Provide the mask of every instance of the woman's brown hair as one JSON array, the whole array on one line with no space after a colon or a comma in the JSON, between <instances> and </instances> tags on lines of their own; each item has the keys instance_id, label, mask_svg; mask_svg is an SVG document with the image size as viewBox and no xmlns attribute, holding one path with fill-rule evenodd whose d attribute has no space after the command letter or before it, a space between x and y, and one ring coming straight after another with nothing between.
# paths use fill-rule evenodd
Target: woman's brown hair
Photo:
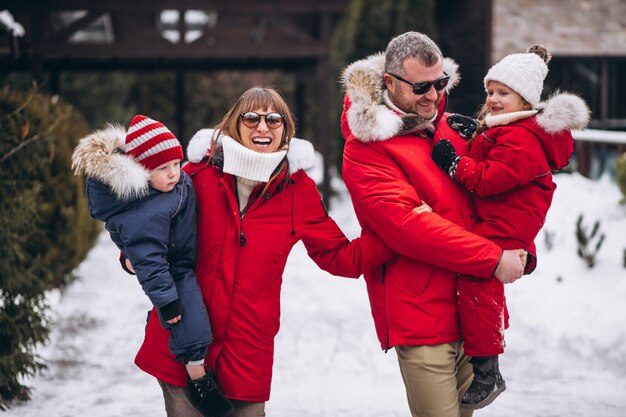
<instances>
[{"instance_id":1,"label":"woman's brown hair","mask_svg":"<svg viewBox=\"0 0 626 417\"><path fill-rule=\"evenodd\" d=\"M214 144L220 134L228 135L242 145L242 141L239 129L239 120L242 113L259 109L267 110L271 108L284 116L284 130L278 150L282 149L287 146L290 140L295 134L295 122L293 117L286 102L280 93L275 89L271 87L259 86L255 86L244 92L234 105L227 112L222 119L216 126L213 140ZM212 151L215 149L215 145L211 147Z\"/></svg>"},{"instance_id":2,"label":"woman's brown hair","mask_svg":"<svg viewBox=\"0 0 626 417\"><path fill-rule=\"evenodd\" d=\"M284 116L284 121L283 132L280 144L278 150L282 150L288 146L289 142L295 135L295 121L287 104L284 98L277 90L272 87L260 86L255 86L244 92L233 106L229 109L220 122L216 125L212 140L211 148L209 156L209 162L210 164L217 150L217 140L219 136L223 134L229 136L242 145L242 141L239 129L239 121L241 113L262 109L266 111L270 108ZM266 189L279 174L287 168L288 162L285 158L266 185ZM284 180L287 180L288 175Z\"/></svg>"}]
</instances>

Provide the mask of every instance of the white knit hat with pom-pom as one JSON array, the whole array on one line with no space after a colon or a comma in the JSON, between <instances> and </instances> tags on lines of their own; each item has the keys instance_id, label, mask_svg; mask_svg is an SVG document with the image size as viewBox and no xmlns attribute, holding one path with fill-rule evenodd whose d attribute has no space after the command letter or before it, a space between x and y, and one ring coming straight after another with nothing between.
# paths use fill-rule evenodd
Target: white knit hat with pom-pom
<instances>
[{"instance_id":1,"label":"white knit hat with pom-pom","mask_svg":"<svg viewBox=\"0 0 626 417\"><path fill-rule=\"evenodd\" d=\"M526 53L512 54L505 57L490 69L484 79L485 90L489 81L496 81L504 84L516 92L529 103L534 108L539 104L541 93L543 89L543 82L548 72L547 63L551 60L551 55L544 46L536 44L528 48Z\"/></svg>"}]
</instances>

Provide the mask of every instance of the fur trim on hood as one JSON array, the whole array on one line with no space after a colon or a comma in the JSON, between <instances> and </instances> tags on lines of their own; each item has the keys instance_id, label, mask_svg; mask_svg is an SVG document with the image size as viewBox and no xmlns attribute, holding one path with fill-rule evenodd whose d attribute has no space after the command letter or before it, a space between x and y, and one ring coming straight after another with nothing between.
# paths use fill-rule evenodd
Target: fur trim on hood
<instances>
[{"instance_id":1,"label":"fur trim on hood","mask_svg":"<svg viewBox=\"0 0 626 417\"><path fill-rule=\"evenodd\" d=\"M536 118L538 124L549 133L553 134L567 129L574 130L580 130L585 128L589 124L591 112L584 100L576 95L557 91L545 102L541 103L537 107L539 111Z\"/></svg>"},{"instance_id":2,"label":"fur trim on hood","mask_svg":"<svg viewBox=\"0 0 626 417\"><path fill-rule=\"evenodd\" d=\"M128 200L144 196L149 193L149 171L123 151L126 135L126 129L119 125L109 124L103 129L95 131L80 140L72 156L72 168L75 174L88 176L108 186L117 197L122 200Z\"/></svg>"},{"instance_id":3,"label":"fur trim on hood","mask_svg":"<svg viewBox=\"0 0 626 417\"><path fill-rule=\"evenodd\" d=\"M536 120L538 125L549 134L555 134L567 129L572 130L577 130L584 129L590 121L590 111L583 99L573 94L558 92L558 91L544 102L539 103L536 110L521 111L501 114L493 116L490 113L485 119L487 126L492 127L506 125L513 122L536 115Z\"/></svg>"},{"instance_id":4,"label":"fur trim on hood","mask_svg":"<svg viewBox=\"0 0 626 417\"><path fill-rule=\"evenodd\" d=\"M412 115L402 115L386 106L383 94L386 90L383 79L385 59L385 53L378 53L353 63L344 70L341 77L341 82L351 101L351 105L347 112L347 118L350 129L357 138L363 142L384 140L397 135L402 132L419 130L429 127L424 124L417 124L410 119ZM444 58L444 72L452 77L444 90L447 94L457 85L460 80L458 64L450 58ZM410 130L405 129L410 125Z\"/></svg>"},{"instance_id":5,"label":"fur trim on hood","mask_svg":"<svg viewBox=\"0 0 626 417\"><path fill-rule=\"evenodd\" d=\"M314 163L314 149L312 144L304 139L292 138L289 143L289 147L287 153L287 157L289 164L289 173L292 174L300 170L306 170L312 167ZM215 129L200 129L191 139L187 148L187 155L189 162L198 163L207 156L210 150L215 133ZM220 145L222 134L215 141Z\"/></svg>"}]
</instances>

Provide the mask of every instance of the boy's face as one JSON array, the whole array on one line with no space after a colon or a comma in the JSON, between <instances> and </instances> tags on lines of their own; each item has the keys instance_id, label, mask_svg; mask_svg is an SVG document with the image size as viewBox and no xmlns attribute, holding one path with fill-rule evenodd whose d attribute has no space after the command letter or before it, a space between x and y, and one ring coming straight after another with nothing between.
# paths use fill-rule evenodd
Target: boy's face
<instances>
[{"instance_id":1,"label":"boy's face","mask_svg":"<svg viewBox=\"0 0 626 417\"><path fill-rule=\"evenodd\" d=\"M159 191L164 192L172 191L175 186L178 182L180 178L180 160L177 159L163 164L150 171L150 176L149 183L151 187Z\"/></svg>"}]
</instances>

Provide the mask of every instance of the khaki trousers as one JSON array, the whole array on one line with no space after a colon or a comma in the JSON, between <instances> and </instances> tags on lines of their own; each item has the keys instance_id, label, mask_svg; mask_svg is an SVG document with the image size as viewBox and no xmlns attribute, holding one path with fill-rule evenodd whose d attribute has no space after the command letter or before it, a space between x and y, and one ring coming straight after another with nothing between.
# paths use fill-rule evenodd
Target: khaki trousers
<instances>
[{"instance_id":1,"label":"khaki trousers","mask_svg":"<svg viewBox=\"0 0 626 417\"><path fill-rule=\"evenodd\" d=\"M189 393L187 388L175 386L168 384L159 380L158 382L163 392L163 395L167 417L203 417L201 413L192 405L189 399ZM233 401L235 408L233 412L229 417L265 417L265 402L260 402Z\"/></svg>"},{"instance_id":2,"label":"khaki trousers","mask_svg":"<svg viewBox=\"0 0 626 417\"><path fill-rule=\"evenodd\" d=\"M469 417L473 414L472 410L462 409L458 405L460 398L470 385L473 378L472 366L463 351L462 342L458 342L436 345L406 346L395 346L396 351L407 394L408 401L412 417Z\"/></svg>"}]
</instances>

